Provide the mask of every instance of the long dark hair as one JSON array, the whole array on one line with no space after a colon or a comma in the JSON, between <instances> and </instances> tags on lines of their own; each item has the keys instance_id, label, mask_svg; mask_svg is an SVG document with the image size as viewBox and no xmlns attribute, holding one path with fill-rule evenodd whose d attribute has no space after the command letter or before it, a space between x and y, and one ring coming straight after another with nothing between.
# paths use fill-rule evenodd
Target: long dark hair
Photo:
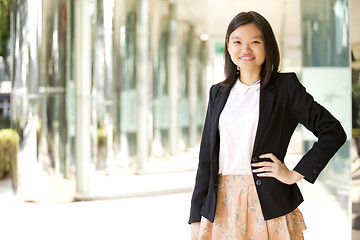
<instances>
[{"instance_id":1,"label":"long dark hair","mask_svg":"<svg viewBox=\"0 0 360 240\"><path fill-rule=\"evenodd\" d=\"M240 26L253 23L261 32L263 36L265 51L265 60L262 65L260 74L261 84L261 88L266 87L273 77L277 74L279 65L280 58L279 49L272 29L269 23L263 16L256 12L252 11L248 12L242 12L235 16L230 23L227 29L225 41L225 47L224 51L225 65L224 64L225 80L221 83L224 85L230 85L234 83L239 77L239 71L237 71L237 67L231 59L228 49L229 38L231 34L234 30Z\"/></svg>"}]
</instances>

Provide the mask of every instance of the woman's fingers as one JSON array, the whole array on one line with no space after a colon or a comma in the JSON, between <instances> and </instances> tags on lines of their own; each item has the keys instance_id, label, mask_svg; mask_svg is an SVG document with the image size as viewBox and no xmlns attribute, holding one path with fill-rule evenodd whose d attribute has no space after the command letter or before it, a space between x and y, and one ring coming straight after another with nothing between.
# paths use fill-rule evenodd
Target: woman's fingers
<instances>
[{"instance_id":1,"label":"woman's fingers","mask_svg":"<svg viewBox=\"0 0 360 240\"><path fill-rule=\"evenodd\" d=\"M262 177L273 177L284 183L290 183L289 179L290 175L290 172L284 163L279 160L274 154L270 153L268 153L261 155L260 158L266 158L271 159L271 162L267 161L264 161L252 164L253 167L258 167L257 169L253 169L253 173L257 173L257 176Z\"/></svg>"},{"instance_id":2,"label":"woman's fingers","mask_svg":"<svg viewBox=\"0 0 360 240\"><path fill-rule=\"evenodd\" d=\"M280 161L274 154L270 153L268 153L261 155L260 158L267 158L272 160L270 161L264 161L256 163L252 163L251 166L254 167L258 167L255 169L253 169L253 172L257 174L257 176L262 177L273 177L286 184L292 184L300 180L300 179L304 177L300 174L294 171L290 171L283 162Z\"/></svg>"},{"instance_id":3,"label":"woman's fingers","mask_svg":"<svg viewBox=\"0 0 360 240\"><path fill-rule=\"evenodd\" d=\"M257 173L271 171L272 170L272 166L262 166L260 167L259 166L261 165L257 166L260 168L258 168L254 169L253 172Z\"/></svg>"},{"instance_id":4,"label":"woman's fingers","mask_svg":"<svg viewBox=\"0 0 360 240\"><path fill-rule=\"evenodd\" d=\"M268 158L275 162L277 161L281 161L272 153L266 153L268 154L263 154L258 157L263 158Z\"/></svg>"},{"instance_id":5,"label":"woman's fingers","mask_svg":"<svg viewBox=\"0 0 360 240\"><path fill-rule=\"evenodd\" d=\"M275 176L271 173L273 172L263 172L256 175L259 177L274 177L275 179Z\"/></svg>"}]
</instances>

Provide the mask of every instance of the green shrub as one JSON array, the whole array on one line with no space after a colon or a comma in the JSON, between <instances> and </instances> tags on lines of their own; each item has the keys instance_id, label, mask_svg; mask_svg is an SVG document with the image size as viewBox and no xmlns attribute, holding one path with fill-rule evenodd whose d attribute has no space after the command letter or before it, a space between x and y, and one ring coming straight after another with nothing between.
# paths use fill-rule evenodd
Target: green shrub
<instances>
[{"instance_id":1,"label":"green shrub","mask_svg":"<svg viewBox=\"0 0 360 240\"><path fill-rule=\"evenodd\" d=\"M10 16L11 0L0 0L0 54L3 58L5 63L7 58L9 54L9 52L7 48L8 42L10 38Z\"/></svg>"},{"instance_id":2,"label":"green shrub","mask_svg":"<svg viewBox=\"0 0 360 240\"><path fill-rule=\"evenodd\" d=\"M0 132L0 179L2 179L8 177L12 175L12 170L15 170L16 168L17 153L19 141L19 137L15 130L11 129L1 129Z\"/></svg>"},{"instance_id":3,"label":"green shrub","mask_svg":"<svg viewBox=\"0 0 360 240\"><path fill-rule=\"evenodd\" d=\"M106 146L107 142L107 139L108 135L107 128L105 127L101 127L103 128L98 128L97 131L97 144L98 148L100 148Z\"/></svg>"},{"instance_id":4,"label":"green shrub","mask_svg":"<svg viewBox=\"0 0 360 240\"><path fill-rule=\"evenodd\" d=\"M10 128L10 118L6 118L0 117L0 129L9 128Z\"/></svg>"}]
</instances>

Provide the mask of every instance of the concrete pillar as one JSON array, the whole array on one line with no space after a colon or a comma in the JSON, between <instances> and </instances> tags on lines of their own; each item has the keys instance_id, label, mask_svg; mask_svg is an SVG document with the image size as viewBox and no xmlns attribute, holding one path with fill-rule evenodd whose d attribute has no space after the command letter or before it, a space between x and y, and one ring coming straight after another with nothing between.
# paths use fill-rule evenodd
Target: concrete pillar
<instances>
[{"instance_id":1,"label":"concrete pillar","mask_svg":"<svg viewBox=\"0 0 360 240\"><path fill-rule=\"evenodd\" d=\"M169 9L170 21L169 38L168 61L168 68L169 88L170 110L170 116L169 139L170 143L169 144L170 154L175 155L178 150L178 103L179 99L178 86L178 57L177 34L177 24L176 3L169 3L170 11Z\"/></svg>"},{"instance_id":2,"label":"concrete pillar","mask_svg":"<svg viewBox=\"0 0 360 240\"><path fill-rule=\"evenodd\" d=\"M148 83L151 78L150 70L149 65L149 43L150 39L149 16L149 0L137 0L136 4L137 6L136 41L136 80L137 102L137 154L139 171L145 168L148 158L148 143L149 145L148 136L148 112L149 108L148 87Z\"/></svg>"},{"instance_id":3,"label":"concrete pillar","mask_svg":"<svg viewBox=\"0 0 360 240\"><path fill-rule=\"evenodd\" d=\"M195 43L195 30L193 24L192 26L191 24L189 38L190 36L190 58L188 63L189 71L189 86L190 118L190 146L192 147L196 145L197 141L197 103L197 81L199 81L196 76L197 64Z\"/></svg>"},{"instance_id":4,"label":"concrete pillar","mask_svg":"<svg viewBox=\"0 0 360 240\"><path fill-rule=\"evenodd\" d=\"M75 67L76 115L76 141L75 139L76 148L75 153L77 165L77 193L78 197L90 195L90 178L93 168L91 162L91 136L90 132L91 128L91 96L90 94L91 84L91 31L90 24L91 22L89 10L89 0L75 0L75 7Z\"/></svg>"}]
</instances>

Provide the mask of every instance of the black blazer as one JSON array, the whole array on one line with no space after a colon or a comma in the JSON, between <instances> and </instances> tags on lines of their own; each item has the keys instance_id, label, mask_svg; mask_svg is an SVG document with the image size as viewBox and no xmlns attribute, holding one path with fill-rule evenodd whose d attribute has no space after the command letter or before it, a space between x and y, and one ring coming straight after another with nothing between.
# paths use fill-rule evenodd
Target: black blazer
<instances>
[{"instance_id":1,"label":"black blazer","mask_svg":"<svg viewBox=\"0 0 360 240\"><path fill-rule=\"evenodd\" d=\"M258 156L267 153L273 153L280 161L284 160L290 139L298 123L302 124L319 139L302 158L293 170L303 175L308 182L314 183L319 174L346 140L346 135L340 123L326 109L316 102L301 84L294 73L279 73L266 87L260 90L259 120L253 150L251 162L261 161ZM217 84L211 86L206 116L200 148L198 169L191 204L189 223L199 222L202 215L213 223L215 215L219 165L219 144L220 140L218 127L219 117L224 107L233 85L225 86ZM304 200L297 185L298 184L288 185L283 183L274 178L258 177L253 174L255 184L265 220L275 218L286 214L294 210Z\"/></svg>"}]
</instances>

